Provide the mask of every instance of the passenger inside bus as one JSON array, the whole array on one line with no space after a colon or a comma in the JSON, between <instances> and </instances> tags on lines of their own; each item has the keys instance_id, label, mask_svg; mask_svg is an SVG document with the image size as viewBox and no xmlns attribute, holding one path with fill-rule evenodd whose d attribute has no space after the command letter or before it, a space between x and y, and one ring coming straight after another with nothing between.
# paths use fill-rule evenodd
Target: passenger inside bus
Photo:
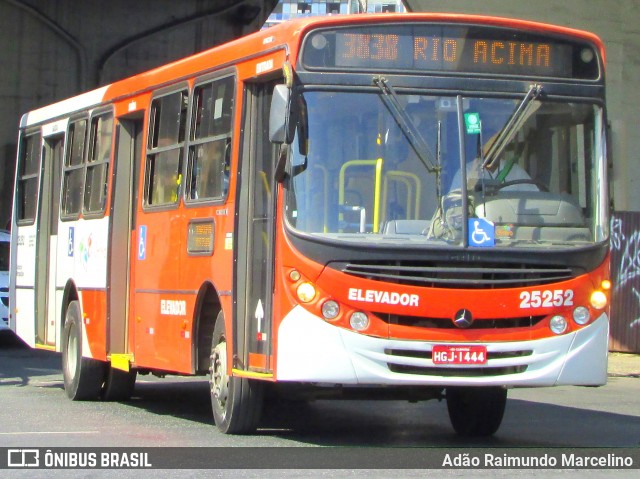
<instances>
[{"instance_id":1,"label":"passenger inside bus","mask_svg":"<svg viewBox=\"0 0 640 479\"><path fill-rule=\"evenodd\" d=\"M481 188L483 180L491 181L501 184L513 183L500 188L505 191L540 191L531 177L522 167L519 163L527 147L527 129L525 125L504 150L499 157L483 168L483 164L488 160L487 155L509 118L508 112L501 112L497 110L489 110L481 115L481 134L467 134L467 145L476 152L470 153L467 147L467 159L472 158L472 160L467 162L467 185L470 192L476 191ZM461 189L461 173L459 169L455 174L449 189L451 191ZM479 141L483 141L481 155Z\"/></svg>"},{"instance_id":2,"label":"passenger inside bus","mask_svg":"<svg viewBox=\"0 0 640 479\"><path fill-rule=\"evenodd\" d=\"M161 167L159 173L154 175L152 185L152 205L158 205L174 203L177 201L179 188L181 181L181 176L178 172L166 167Z\"/></svg>"},{"instance_id":3,"label":"passenger inside bus","mask_svg":"<svg viewBox=\"0 0 640 479\"><path fill-rule=\"evenodd\" d=\"M196 148L195 185L195 189L190 196L194 199L217 198L224 196L228 187L228 164L227 143L228 139L222 139L203 144Z\"/></svg>"},{"instance_id":4,"label":"passenger inside bus","mask_svg":"<svg viewBox=\"0 0 640 479\"><path fill-rule=\"evenodd\" d=\"M528 146L528 139L526 121L530 116L523 118L521 126L512 136L503 150L492 157L492 147L499 138L513 112L511 102L484 99L480 102L470 101L465 110L477 113L480 119L479 131L471 132L467 130L465 137L467 191L469 195L467 201L468 211L467 215L463 215L462 186L462 175L459 164L448 188L442 197L440 205L433 218L427 236L451 241L459 241L462 233L464 217L482 216L495 221L494 215L487 216L487 208L476 208L486 203L486 194L493 194L494 210L511 209L511 205L494 196L499 193L501 197L510 192L537 192L541 189L520 164L525 156ZM539 108L539 102L531 111L530 115ZM504 218L499 213L498 218Z\"/></svg>"}]
</instances>

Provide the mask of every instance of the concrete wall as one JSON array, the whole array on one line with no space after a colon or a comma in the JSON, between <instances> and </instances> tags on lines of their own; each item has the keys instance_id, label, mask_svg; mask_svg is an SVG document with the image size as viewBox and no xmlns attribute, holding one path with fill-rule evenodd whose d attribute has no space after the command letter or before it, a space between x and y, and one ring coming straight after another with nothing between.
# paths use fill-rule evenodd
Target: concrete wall
<instances>
[{"instance_id":1,"label":"concrete wall","mask_svg":"<svg viewBox=\"0 0 640 479\"><path fill-rule=\"evenodd\" d=\"M211 47L260 28L277 0L25 0L0 0L0 228L4 228L10 216L18 123L21 115L27 111Z\"/></svg>"},{"instance_id":2,"label":"concrete wall","mask_svg":"<svg viewBox=\"0 0 640 479\"><path fill-rule=\"evenodd\" d=\"M640 211L640 87L640 0L548 0L536 2L503 0L404 0L407 7L414 11L451 12L484 14L520 18L551 23L591 31L599 36L604 41L607 52L607 79L608 95L607 100L612 144L610 150L613 166L612 183L615 209L619 211Z\"/></svg>"}]
</instances>

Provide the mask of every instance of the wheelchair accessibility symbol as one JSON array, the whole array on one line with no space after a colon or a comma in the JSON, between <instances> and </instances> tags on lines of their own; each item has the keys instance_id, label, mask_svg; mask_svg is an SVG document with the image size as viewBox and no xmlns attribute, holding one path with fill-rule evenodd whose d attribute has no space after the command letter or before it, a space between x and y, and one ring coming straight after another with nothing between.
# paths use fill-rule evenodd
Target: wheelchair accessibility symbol
<instances>
[{"instance_id":1,"label":"wheelchair accessibility symbol","mask_svg":"<svg viewBox=\"0 0 640 479\"><path fill-rule=\"evenodd\" d=\"M470 218L468 221L468 240L469 246L476 247L489 247L495 245L495 228L494 223L483 218Z\"/></svg>"},{"instance_id":2,"label":"wheelchair accessibility symbol","mask_svg":"<svg viewBox=\"0 0 640 479\"><path fill-rule=\"evenodd\" d=\"M146 260L146 225L141 225L139 230L138 251L138 260Z\"/></svg>"}]
</instances>

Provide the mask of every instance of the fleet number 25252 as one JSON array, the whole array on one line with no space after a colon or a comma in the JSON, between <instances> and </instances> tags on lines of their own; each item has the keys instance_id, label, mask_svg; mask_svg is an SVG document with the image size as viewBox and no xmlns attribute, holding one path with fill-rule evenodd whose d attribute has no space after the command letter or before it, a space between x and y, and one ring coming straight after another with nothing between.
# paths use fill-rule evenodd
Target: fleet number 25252
<instances>
[{"instance_id":1,"label":"fleet number 25252","mask_svg":"<svg viewBox=\"0 0 640 479\"><path fill-rule=\"evenodd\" d=\"M545 307L550 307L573 306L574 291L569 289L570 290L557 290L527 291L520 292L520 308L523 309Z\"/></svg>"}]
</instances>

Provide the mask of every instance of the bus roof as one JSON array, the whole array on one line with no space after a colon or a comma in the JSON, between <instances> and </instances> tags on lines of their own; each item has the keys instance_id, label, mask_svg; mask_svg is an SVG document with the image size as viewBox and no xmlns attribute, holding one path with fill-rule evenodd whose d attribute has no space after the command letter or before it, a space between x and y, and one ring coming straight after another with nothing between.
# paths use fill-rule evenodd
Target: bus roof
<instances>
[{"instance_id":1,"label":"bus roof","mask_svg":"<svg viewBox=\"0 0 640 479\"><path fill-rule=\"evenodd\" d=\"M166 86L235 64L244 59L262 55L284 47L292 58L297 58L299 44L295 39L299 38L312 28L341 26L350 24L399 22L404 23L419 21L426 22L487 25L578 38L595 44L605 63L605 53L602 41L597 35L589 32L560 26L526 20L489 16L461 14L433 13L386 13L380 14L338 15L308 17L291 20L212 48L207 50L99 88L26 113L22 117L19 127L24 128L98 106L107 102L119 100Z\"/></svg>"}]
</instances>

